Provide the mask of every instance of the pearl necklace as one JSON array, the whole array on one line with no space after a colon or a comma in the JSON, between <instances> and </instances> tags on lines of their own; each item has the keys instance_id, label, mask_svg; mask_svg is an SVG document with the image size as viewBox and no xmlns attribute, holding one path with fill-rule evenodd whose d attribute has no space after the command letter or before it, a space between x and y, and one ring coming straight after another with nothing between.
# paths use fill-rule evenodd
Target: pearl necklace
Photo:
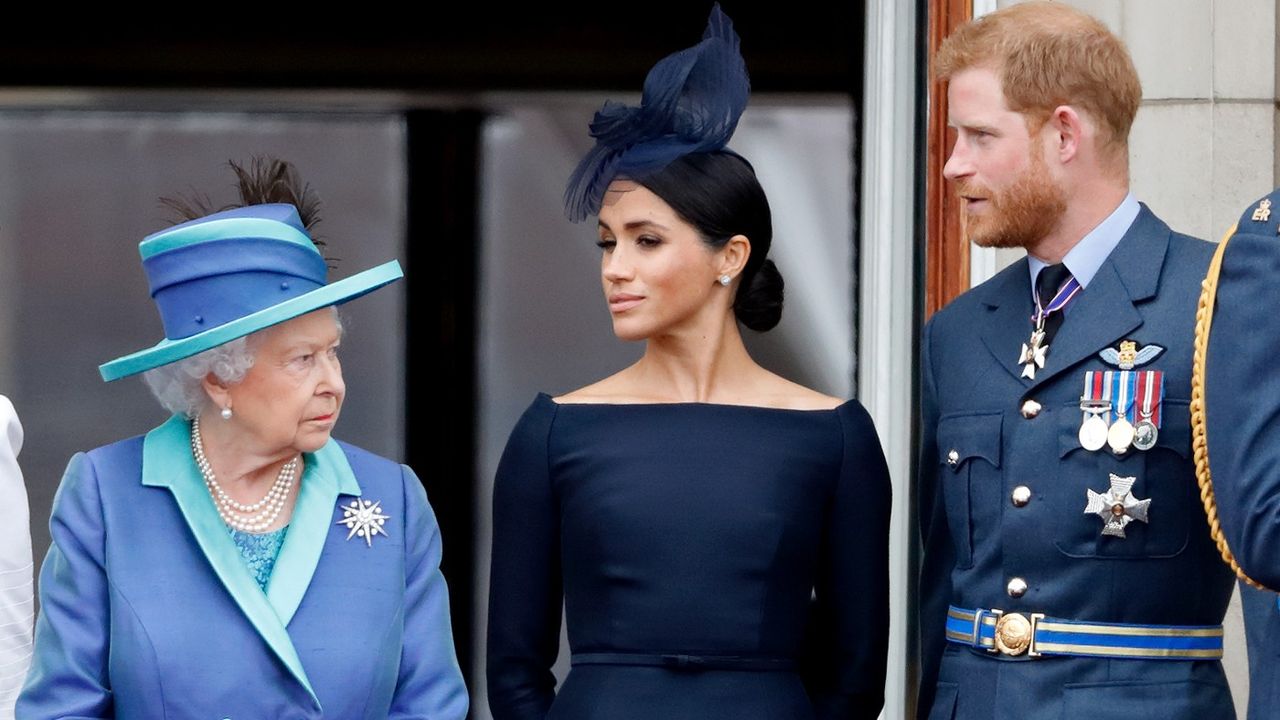
<instances>
[{"instance_id":1,"label":"pearl necklace","mask_svg":"<svg viewBox=\"0 0 1280 720\"><path fill-rule=\"evenodd\" d=\"M294 483L299 457L295 456L282 466L276 479L264 497L254 503L247 504L241 503L229 496L217 481L203 449L198 417L193 420L191 427L191 444L194 458L221 518L231 529L251 533L261 533L274 524L283 510Z\"/></svg>"}]
</instances>

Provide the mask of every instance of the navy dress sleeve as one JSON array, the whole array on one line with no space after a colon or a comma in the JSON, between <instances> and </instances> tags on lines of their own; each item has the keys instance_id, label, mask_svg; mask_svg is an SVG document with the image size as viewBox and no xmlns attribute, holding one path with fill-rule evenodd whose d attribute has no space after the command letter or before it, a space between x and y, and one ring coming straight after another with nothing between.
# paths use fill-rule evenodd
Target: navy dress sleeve
<instances>
[{"instance_id":1,"label":"navy dress sleeve","mask_svg":"<svg viewBox=\"0 0 1280 720\"><path fill-rule=\"evenodd\" d=\"M888 538L891 507L891 485L885 458L871 418L860 404L852 400L838 410L843 438L843 458L826 519L819 570L815 580L815 598L809 634L809 655L804 664L805 680L811 694L816 716L824 720L877 719L883 706L888 642Z\"/></svg>"},{"instance_id":2,"label":"navy dress sleeve","mask_svg":"<svg viewBox=\"0 0 1280 720\"><path fill-rule=\"evenodd\" d=\"M559 534L560 524L558 504L551 486L547 445L557 406L549 397L539 396L524 414L512 432L496 473L493 502L494 532L490 584L487 655L488 702L494 720L544 719L554 699L556 682L551 670L558 654L562 600Z\"/></svg>"}]
</instances>

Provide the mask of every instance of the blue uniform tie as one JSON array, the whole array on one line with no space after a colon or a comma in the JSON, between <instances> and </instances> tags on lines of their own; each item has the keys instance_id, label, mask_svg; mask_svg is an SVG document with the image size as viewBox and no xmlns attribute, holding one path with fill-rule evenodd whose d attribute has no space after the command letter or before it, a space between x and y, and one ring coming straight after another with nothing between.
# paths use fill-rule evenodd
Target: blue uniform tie
<instances>
[{"instance_id":1,"label":"blue uniform tie","mask_svg":"<svg viewBox=\"0 0 1280 720\"><path fill-rule=\"evenodd\" d=\"M1073 277L1063 262L1043 267L1037 276L1035 290L1040 303L1040 307L1046 309L1047 315L1044 322L1044 344L1051 345L1053 339L1061 325L1065 314L1065 305L1061 308L1054 311L1047 310L1055 297Z\"/></svg>"}]
</instances>

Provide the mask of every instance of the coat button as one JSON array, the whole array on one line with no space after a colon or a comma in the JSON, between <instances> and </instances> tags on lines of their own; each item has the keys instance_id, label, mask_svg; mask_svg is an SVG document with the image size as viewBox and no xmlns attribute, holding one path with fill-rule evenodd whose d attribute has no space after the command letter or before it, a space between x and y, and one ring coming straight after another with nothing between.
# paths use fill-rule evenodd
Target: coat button
<instances>
[{"instance_id":1,"label":"coat button","mask_svg":"<svg viewBox=\"0 0 1280 720\"><path fill-rule=\"evenodd\" d=\"M1015 598L1020 598L1024 596L1028 588L1026 581L1018 577L1014 577L1007 583L1007 592L1010 597Z\"/></svg>"},{"instance_id":2,"label":"coat button","mask_svg":"<svg viewBox=\"0 0 1280 720\"><path fill-rule=\"evenodd\" d=\"M1012 490L1011 499L1013 505L1020 508L1025 506L1030 502L1032 495L1030 488L1023 485L1019 485Z\"/></svg>"},{"instance_id":3,"label":"coat button","mask_svg":"<svg viewBox=\"0 0 1280 720\"><path fill-rule=\"evenodd\" d=\"M959 454L957 450L953 448L949 452L947 456L947 464L950 466L956 466L959 461Z\"/></svg>"},{"instance_id":4,"label":"coat button","mask_svg":"<svg viewBox=\"0 0 1280 720\"><path fill-rule=\"evenodd\" d=\"M1040 412L1042 408L1041 404L1032 399L1028 399L1022 404L1020 412L1025 419L1034 419Z\"/></svg>"}]
</instances>

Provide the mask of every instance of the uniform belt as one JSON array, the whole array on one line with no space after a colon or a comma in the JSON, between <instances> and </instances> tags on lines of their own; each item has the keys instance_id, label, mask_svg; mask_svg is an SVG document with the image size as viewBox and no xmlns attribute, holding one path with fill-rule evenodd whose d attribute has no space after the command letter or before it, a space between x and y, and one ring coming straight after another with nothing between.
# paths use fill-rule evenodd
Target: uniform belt
<instances>
[{"instance_id":1,"label":"uniform belt","mask_svg":"<svg viewBox=\"0 0 1280 720\"><path fill-rule=\"evenodd\" d=\"M968 610L951 606L947 613L946 636L948 641L1008 656L1073 656L1173 660L1221 659L1223 652L1223 626L1180 626L1104 623L1070 620L1048 617L1041 613L1014 613L991 609Z\"/></svg>"},{"instance_id":2,"label":"uniform belt","mask_svg":"<svg viewBox=\"0 0 1280 720\"><path fill-rule=\"evenodd\" d=\"M784 658L671 654L613 653L573 653L571 661L572 665L610 665L663 667L673 669L698 671L703 670L760 671L790 671L796 668L795 660Z\"/></svg>"}]
</instances>

